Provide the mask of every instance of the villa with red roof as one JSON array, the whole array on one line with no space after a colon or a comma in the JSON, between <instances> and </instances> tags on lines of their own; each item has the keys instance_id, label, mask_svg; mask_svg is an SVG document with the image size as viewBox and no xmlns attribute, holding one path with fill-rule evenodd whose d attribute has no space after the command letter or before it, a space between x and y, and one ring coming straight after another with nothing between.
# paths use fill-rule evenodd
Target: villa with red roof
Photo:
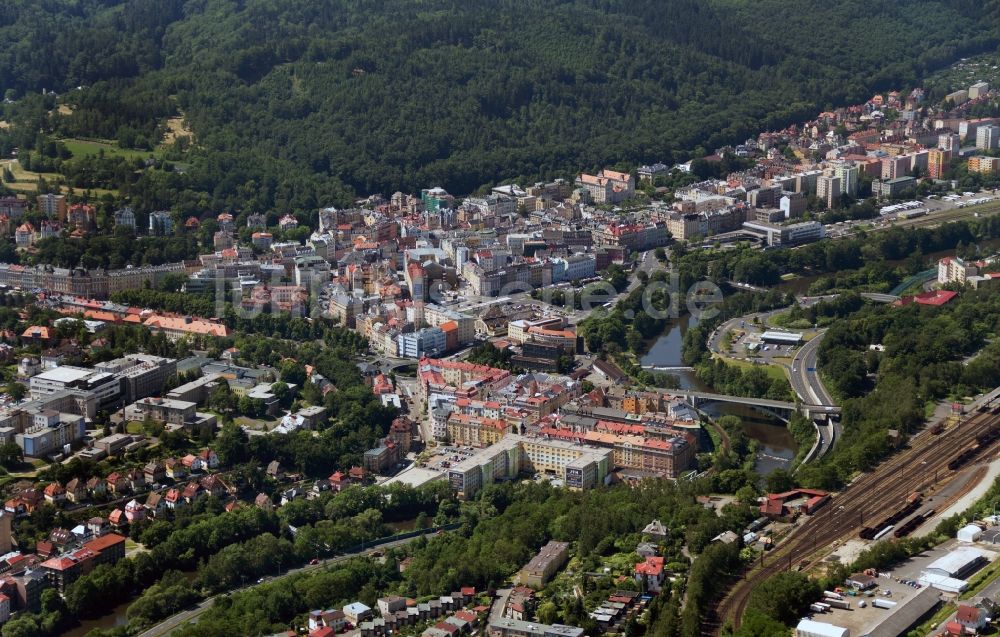
<instances>
[{"instance_id":1,"label":"villa with red roof","mask_svg":"<svg viewBox=\"0 0 1000 637\"><path fill-rule=\"evenodd\" d=\"M662 589L662 585L665 579L664 562L664 558L660 556L650 556L635 566L635 578L637 583L644 587L647 592L652 593L659 593Z\"/></svg>"}]
</instances>

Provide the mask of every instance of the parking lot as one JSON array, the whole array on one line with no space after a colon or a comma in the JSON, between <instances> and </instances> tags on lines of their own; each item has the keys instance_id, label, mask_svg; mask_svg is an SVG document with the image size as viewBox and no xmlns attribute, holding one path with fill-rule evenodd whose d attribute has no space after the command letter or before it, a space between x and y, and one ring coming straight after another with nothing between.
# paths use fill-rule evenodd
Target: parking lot
<instances>
[{"instance_id":1,"label":"parking lot","mask_svg":"<svg viewBox=\"0 0 1000 637\"><path fill-rule=\"evenodd\" d=\"M923 553L888 571L879 574L877 588L871 590L871 596L861 592L856 596L844 595L845 599L851 602L851 610L833 608L830 612L814 614L813 619L849 629L852 635L866 635L892 614L901 611L906 603L913 599L924 590L896 580L910 580L916 582L919 578L922 571L931 563L957 548L970 545L953 539ZM987 556L990 562L1000 557L999 547L976 542L975 547ZM871 602L877 598L889 600L898 604L891 609L883 609L871 606ZM942 593L945 599L953 596ZM862 600L866 607L859 607Z\"/></svg>"},{"instance_id":2,"label":"parking lot","mask_svg":"<svg viewBox=\"0 0 1000 637\"><path fill-rule=\"evenodd\" d=\"M475 454L475 449L451 445L439 447L435 449L433 454L423 462L422 467L428 469L436 471L445 471L453 465Z\"/></svg>"},{"instance_id":3,"label":"parking lot","mask_svg":"<svg viewBox=\"0 0 1000 637\"><path fill-rule=\"evenodd\" d=\"M934 195L908 202L916 205L905 206L874 219L869 219L838 222L826 226L827 237L835 238L853 234L858 228L886 228L902 224L913 223L932 222L935 216L942 216L942 221L949 220L968 209L967 217L975 214L975 206L997 201L1000 197L999 191L989 190L977 192L959 192L946 195ZM889 208L888 204L882 208Z\"/></svg>"},{"instance_id":4,"label":"parking lot","mask_svg":"<svg viewBox=\"0 0 1000 637\"><path fill-rule=\"evenodd\" d=\"M785 344L765 343L762 338L763 333L768 330L785 332L774 328L769 328L762 323L758 324L745 321L741 321L732 327L730 346L724 354L737 358L760 364L788 364L793 357L798 345ZM799 333L795 329L790 333Z\"/></svg>"}]
</instances>

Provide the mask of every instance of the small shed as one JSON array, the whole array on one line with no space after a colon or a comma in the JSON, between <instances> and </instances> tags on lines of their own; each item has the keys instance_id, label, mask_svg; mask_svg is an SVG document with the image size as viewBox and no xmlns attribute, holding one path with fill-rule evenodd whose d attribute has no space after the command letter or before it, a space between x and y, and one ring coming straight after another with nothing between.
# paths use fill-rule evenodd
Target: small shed
<instances>
[{"instance_id":1,"label":"small shed","mask_svg":"<svg viewBox=\"0 0 1000 637\"><path fill-rule=\"evenodd\" d=\"M969 524L960 529L957 533L957 539L962 542L976 542L982 537L983 531L979 526L973 524Z\"/></svg>"}]
</instances>

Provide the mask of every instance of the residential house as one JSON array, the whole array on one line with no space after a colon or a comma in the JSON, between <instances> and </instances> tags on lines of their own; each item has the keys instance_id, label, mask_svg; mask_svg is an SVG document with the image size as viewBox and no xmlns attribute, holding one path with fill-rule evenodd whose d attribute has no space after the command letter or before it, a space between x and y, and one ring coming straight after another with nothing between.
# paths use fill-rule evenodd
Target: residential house
<instances>
[{"instance_id":1,"label":"residential house","mask_svg":"<svg viewBox=\"0 0 1000 637\"><path fill-rule=\"evenodd\" d=\"M195 481L192 481L183 488L181 492L181 497L184 502L191 505L204 491L200 483Z\"/></svg>"},{"instance_id":2,"label":"residential house","mask_svg":"<svg viewBox=\"0 0 1000 637\"><path fill-rule=\"evenodd\" d=\"M360 602L354 602L345 606L344 606L342 610L347 621L354 626L357 627L358 623L371 617L372 612L371 608Z\"/></svg>"},{"instance_id":3,"label":"residential house","mask_svg":"<svg viewBox=\"0 0 1000 637\"><path fill-rule=\"evenodd\" d=\"M266 469L266 474L271 477L277 480L281 480L284 476L284 470L281 465L279 461L273 459L268 465Z\"/></svg>"},{"instance_id":4,"label":"residential house","mask_svg":"<svg viewBox=\"0 0 1000 637\"><path fill-rule=\"evenodd\" d=\"M187 468L182 461L174 458L169 458L164 461L165 476L175 481L179 481L185 479L188 473Z\"/></svg>"},{"instance_id":5,"label":"residential house","mask_svg":"<svg viewBox=\"0 0 1000 637\"><path fill-rule=\"evenodd\" d=\"M963 605L959 605L956 616L956 620L966 631L974 634L982 631L987 625L987 615L984 610L975 606Z\"/></svg>"},{"instance_id":6,"label":"residential house","mask_svg":"<svg viewBox=\"0 0 1000 637\"><path fill-rule=\"evenodd\" d=\"M166 509L166 501L164 495L156 492L153 492L148 495L144 505L150 516L155 517L160 513Z\"/></svg>"},{"instance_id":7,"label":"residential house","mask_svg":"<svg viewBox=\"0 0 1000 637\"><path fill-rule=\"evenodd\" d=\"M87 491L86 482L78 478L73 478L65 485L66 499L73 503L78 503L87 499Z\"/></svg>"},{"instance_id":8,"label":"residential house","mask_svg":"<svg viewBox=\"0 0 1000 637\"><path fill-rule=\"evenodd\" d=\"M64 502L66 498L66 491L64 487L56 481L46 486L43 493L45 501L58 506Z\"/></svg>"},{"instance_id":9,"label":"residential house","mask_svg":"<svg viewBox=\"0 0 1000 637\"><path fill-rule=\"evenodd\" d=\"M166 508L171 509L175 509L181 504L183 504L182 491L178 488L170 488L167 492L164 498Z\"/></svg>"},{"instance_id":10,"label":"residential house","mask_svg":"<svg viewBox=\"0 0 1000 637\"><path fill-rule=\"evenodd\" d=\"M218 468L219 464L219 460L217 454L213 450L205 448L199 452L198 457L201 459L203 468L212 469Z\"/></svg>"},{"instance_id":11,"label":"residential house","mask_svg":"<svg viewBox=\"0 0 1000 637\"><path fill-rule=\"evenodd\" d=\"M635 578L638 584L643 587L646 592L653 593L659 593L662 589L662 585L665 579L664 568L664 558L657 556L646 557L646 559L635 566Z\"/></svg>"},{"instance_id":12,"label":"residential house","mask_svg":"<svg viewBox=\"0 0 1000 637\"><path fill-rule=\"evenodd\" d=\"M107 482L101 478L93 477L86 482L86 488L91 497L103 497L107 492Z\"/></svg>"},{"instance_id":13,"label":"residential house","mask_svg":"<svg viewBox=\"0 0 1000 637\"><path fill-rule=\"evenodd\" d=\"M265 511L271 511L274 509L273 502L270 496L264 493L259 493L254 500L254 505L259 508Z\"/></svg>"},{"instance_id":14,"label":"residential house","mask_svg":"<svg viewBox=\"0 0 1000 637\"><path fill-rule=\"evenodd\" d=\"M331 629L334 633L342 631L347 620L342 610L334 609L327 610L314 610L309 613L308 624L309 631L314 631L325 627Z\"/></svg>"},{"instance_id":15,"label":"residential house","mask_svg":"<svg viewBox=\"0 0 1000 637\"><path fill-rule=\"evenodd\" d=\"M181 458L181 463L188 471L193 473L202 471L204 468L204 464L200 456L190 454Z\"/></svg>"},{"instance_id":16,"label":"residential house","mask_svg":"<svg viewBox=\"0 0 1000 637\"><path fill-rule=\"evenodd\" d=\"M108 492L119 496L128 492L130 488L127 476L123 473L115 471L108 475L106 479L107 488Z\"/></svg>"},{"instance_id":17,"label":"residential house","mask_svg":"<svg viewBox=\"0 0 1000 637\"><path fill-rule=\"evenodd\" d=\"M164 464L157 460L153 460L145 465L143 469L144 477L145 482L150 485L160 483L166 478L166 469Z\"/></svg>"},{"instance_id":18,"label":"residential house","mask_svg":"<svg viewBox=\"0 0 1000 637\"><path fill-rule=\"evenodd\" d=\"M210 475L200 479L199 484L205 493L214 497L223 498L229 495L231 491L234 491L230 485L226 484L220 476L216 475Z\"/></svg>"}]
</instances>

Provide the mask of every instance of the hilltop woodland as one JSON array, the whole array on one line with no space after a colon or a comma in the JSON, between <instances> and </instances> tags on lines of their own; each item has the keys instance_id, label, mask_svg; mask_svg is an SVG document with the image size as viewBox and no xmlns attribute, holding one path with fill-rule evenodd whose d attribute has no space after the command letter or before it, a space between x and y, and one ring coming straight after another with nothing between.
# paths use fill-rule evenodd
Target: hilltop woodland
<instances>
[{"instance_id":1,"label":"hilltop woodland","mask_svg":"<svg viewBox=\"0 0 1000 637\"><path fill-rule=\"evenodd\" d=\"M909 85L960 57L996 47L995 4L958 0L803 2L715 0L486 0L481 2L382 0L247 0L11 0L0 5L0 91L9 101L0 114L12 126L0 129L0 157L15 149L27 170L61 173L75 189L112 188L141 214L168 208L186 215L226 209L287 213L350 201L353 195L440 186L460 195L503 181L569 176L582 169L699 157L723 144L739 142L761 130L778 128L825 108L866 99L873 90ZM75 156L62 139L103 139L150 154L103 153ZM162 148L167 118L182 116L189 131Z\"/></svg>"}]
</instances>

